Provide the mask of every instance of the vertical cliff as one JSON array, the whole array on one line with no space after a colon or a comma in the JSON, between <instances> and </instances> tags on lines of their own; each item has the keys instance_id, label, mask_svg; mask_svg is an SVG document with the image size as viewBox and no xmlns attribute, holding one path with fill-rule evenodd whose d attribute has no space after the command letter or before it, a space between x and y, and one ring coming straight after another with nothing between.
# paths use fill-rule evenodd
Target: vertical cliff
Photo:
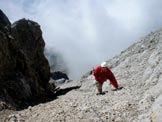
<instances>
[{"instance_id":1,"label":"vertical cliff","mask_svg":"<svg viewBox=\"0 0 162 122\"><path fill-rule=\"evenodd\" d=\"M50 93L48 89L47 90L47 86L50 76L50 68L47 60L44 55L44 51L45 43L42 36L42 32L39 24L30 20L22 19L12 24L9 21L5 14L0 10L0 101L3 102L8 103L6 104L15 108L21 108L29 105L35 102L41 101L45 101L48 97Z\"/></svg>"}]
</instances>

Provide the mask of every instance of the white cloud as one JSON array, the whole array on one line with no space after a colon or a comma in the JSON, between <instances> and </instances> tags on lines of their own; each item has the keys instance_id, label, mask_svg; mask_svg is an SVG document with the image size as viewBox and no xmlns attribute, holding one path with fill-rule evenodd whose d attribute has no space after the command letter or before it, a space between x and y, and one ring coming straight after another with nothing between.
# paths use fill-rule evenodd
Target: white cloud
<instances>
[{"instance_id":1,"label":"white cloud","mask_svg":"<svg viewBox=\"0 0 162 122\"><path fill-rule=\"evenodd\" d=\"M142 22L144 18L143 17L144 14L142 9L143 9L141 4L139 3L141 2L132 1L128 0L124 2L120 0L120 1L118 0L116 1L114 1L112 5L107 8L107 9L109 16L113 17L113 19L118 20L116 21L120 22L122 27L128 30L131 30L135 28L135 29L140 26L141 23L144 23Z\"/></svg>"},{"instance_id":2,"label":"white cloud","mask_svg":"<svg viewBox=\"0 0 162 122\"><path fill-rule=\"evenodd\" d=\"M106 60L117 54L121 51L126 48L131 44L138 40L142 36L143 36L151 31L162 27L162 21L161 23L162 13L162 2L159 0L121 0L80 0L20 0L1 0L0 7L6 14L12 22L17 20L23 18L31 19L38 22L41 26L43 33L44 38L47 47L53 48L61 53L65 59L67 64L70 69L71 74L70 75L74 78L78 78L82 74L100 63L101 61Z\"/></svg>"}]
</instances>

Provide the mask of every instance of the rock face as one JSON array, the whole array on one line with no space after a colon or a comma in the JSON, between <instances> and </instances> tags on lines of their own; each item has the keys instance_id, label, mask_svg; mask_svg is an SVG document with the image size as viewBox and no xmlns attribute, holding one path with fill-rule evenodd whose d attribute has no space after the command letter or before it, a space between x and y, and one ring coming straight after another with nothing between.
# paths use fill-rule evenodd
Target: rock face
<instances>
[{"instance_id":1,"label":"rock face","mask_svg":"<svg viewBox=\"0 0 162 122\"><path fill-rule=\"evenodd\" d=\"M2 29L6 26L10 26L11 24L6 15L0 10L0 29Z\"/></svg>"},{"instance_id":2,"label":"rock face","mask_svg":"<svg viewBox=\"0 0 162 122\"><path fill-rule=\"evenodd\" d=\"M21 108L29 105L40 100L45 100L49 93L48 89L46 87L48 83L50 76L50 70L48 62L45 57L43 52L44 50L45 43L42 37L42 33L39 25L35 22L29 20L23 19L16 22L11 25L8 19L2 11L0 11L0 101L7 103L10 106L17 108Z\"/></svg>"},{"instance_id":3,"label":"rock face","mask_svg":"<svg viewBox=\"0 0 162 122\"><path fill-rule=\"evenodd\" d=\"M52 72L51 74L51 78L52 76L53 80L56 80L64 78L65 80L69 80L68 76L66 76L68 75L62 72L58 71L56 72Z\"/></svg>"},{"instance_id":4,"label":"rock face","mask_svg":"<svg viewBox=\"0 0 162 122\"><path fill-rule=\"evenodd\" d=\"M55 83L57 86L62 84L66 82L68 80L69 82L69 79L66 73L61 72L59 71L55 71L57 72L53 72L51 73L51 77L55 82Z\"/></svg>"}]
</instances>

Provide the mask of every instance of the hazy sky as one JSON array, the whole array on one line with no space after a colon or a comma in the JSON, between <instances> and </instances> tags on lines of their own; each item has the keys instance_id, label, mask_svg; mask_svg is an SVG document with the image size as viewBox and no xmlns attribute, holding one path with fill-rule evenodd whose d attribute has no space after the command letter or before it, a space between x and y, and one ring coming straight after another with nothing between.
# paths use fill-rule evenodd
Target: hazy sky
<instances>
[{"instance_id":1,"label":"hazy sky","mask_svg":"<svg viewBox=\"0 0 162 122\"><path fill-rule=\"evenodd\" d=\"M0 0L0 7L10 20L12 22L16 21L22 18L30 19L35 21L39 23L43 32L43 36L46 43L46 47L51 49L62 54L67 65L70 71L70 76L73 78L79 78L83 74L94 67L98 65L103 61L107 60L118 54L132 44L140 40L140 38L153 31L157 29L162 28L162 0Z\"/></svg>"}]
</instances>

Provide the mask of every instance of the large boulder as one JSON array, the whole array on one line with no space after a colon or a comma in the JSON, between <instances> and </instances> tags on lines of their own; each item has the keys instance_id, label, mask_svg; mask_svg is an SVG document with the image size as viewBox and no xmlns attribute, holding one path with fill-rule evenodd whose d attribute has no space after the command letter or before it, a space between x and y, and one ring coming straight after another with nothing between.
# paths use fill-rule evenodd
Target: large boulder
<instances>
[{"instance_id":1,"label":"large boulder","mask_svg":"<svg viewBox=\"0 0 162 122\"><path fill-rule=\"evenodd\" d=\"M6 103L15 108L22 108L32 104L39 101L45 101L51 94L47 87L48 82L50 77L50 68L47 60L44 55L44 48L45 44L43 39L42 36L42 32L40 28L40 25L30 20L22 19L16 22L11 25L8 19L5 14L1 11L0 10L0 60L0 101L2 101ZM1 28L5 28L4 32Z\"/></svg>"},{"instance_id":2,"label":"large boulder","mask_svg":"<svg viewBox=\"0 0 162 122\"><path fill-rule=\"evenodd\" d=\"M54 81L54 82L56 86L66 83L64 82L69 82L70 81L69 78L67 74L60 71L56 71L51 73L51 78L52 78L50 82L53 81Z\"/></svg>"},{"instance_id":3,"label":"large boulder","mask_svg":"<svg viewBox=\"0 0 162 122\"><path fill-rule=\"evenodd\" d=\"M57 72L52 72L51 75L52 79L55 80L62 79L62 78L66 80L69 80L69 78L66 73L61 72L59 71L55 71Z\"/></svg>"}]
</instances>

